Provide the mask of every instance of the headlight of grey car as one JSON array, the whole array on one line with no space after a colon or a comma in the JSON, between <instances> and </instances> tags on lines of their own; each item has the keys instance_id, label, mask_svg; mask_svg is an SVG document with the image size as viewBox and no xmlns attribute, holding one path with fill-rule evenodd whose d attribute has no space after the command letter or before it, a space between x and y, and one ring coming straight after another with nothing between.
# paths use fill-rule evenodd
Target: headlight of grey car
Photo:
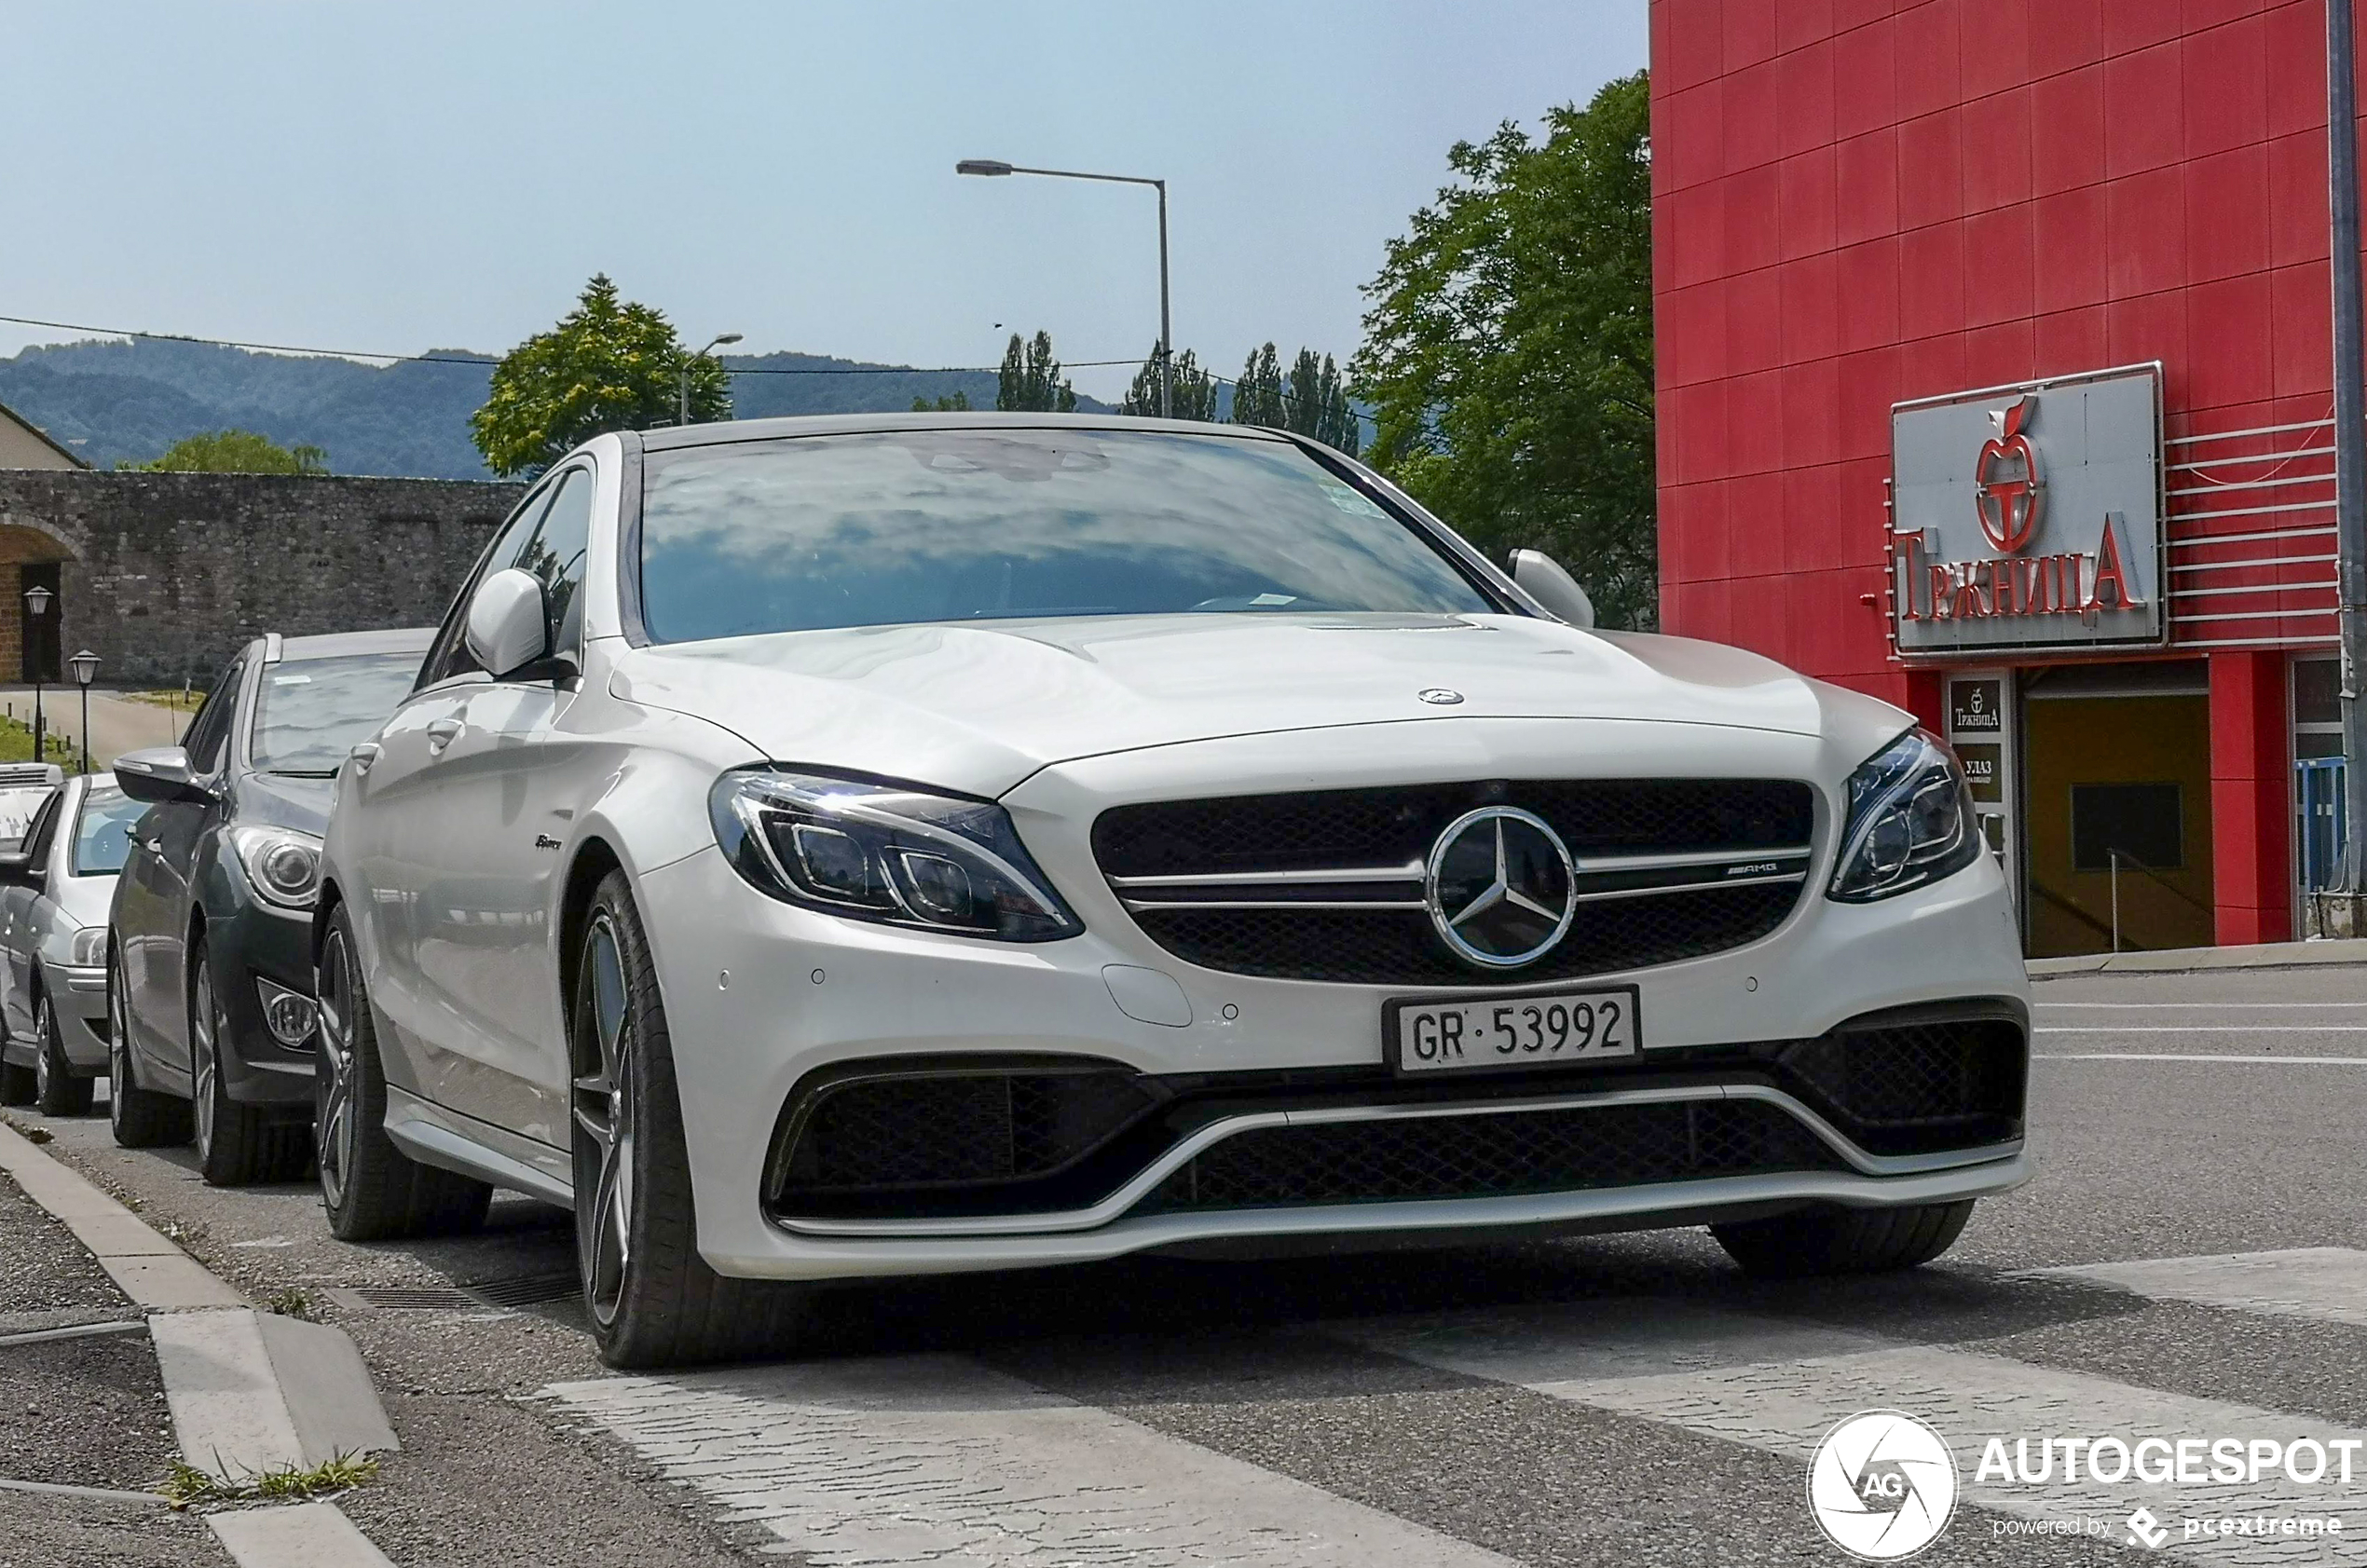
<instances>
[{"instance_id":1,"label":"headlight of grey car","mask_svg":"<svg viewBox=\"0 0 2367 1568\"><path fill-rule=\"evenodd\" d=\"M85 927L75 932L71 944L69 962L75 967L92 968L103 966L106 961L107 928L103 926Z\"/></svg>"},{"instance_id":2,"label":"headlight of grey car","mask_svg":"<svg viewBox=\"0 0 2367 1568\"><path fill-rule=\"evenodd\" d=\"M1083 928L1028 855L1004 809L992 802L936 794L917 787L773 770L753 770L724 774L709 795L712 825L727 858L743 878L771 896L831 914L890 924L1010 941L1044 941L1074 934Z\"/></svg>"},{"instance_id":3,"label":"headlight of grey car","mask_svg":"<svg viewBox=\"0 0 2367 1568\"><path fill-rule=\"evenodd\" d=\"M1928 884L1964 867L1979 853L1981 840L1969 793L1954 757L1934 736L1920 729L1908 731L1856 770L1849 781L1848 819L1841 837L1842 850L1828 895L1843 902L1871 902Z\"/></svg>"},{"instance_id":4,"label":"headlight of grey car","mask_svg":"<svg viewBox=\"0 0 2367 1568\"><path fill-rule=\"evenodd\" d=\"M267 904L289 909L310 909L316 901L319 883L322 841L318 837L289 828L253 825L233 825L225 832L252 887Z\"/></svg>"}]
</instances>

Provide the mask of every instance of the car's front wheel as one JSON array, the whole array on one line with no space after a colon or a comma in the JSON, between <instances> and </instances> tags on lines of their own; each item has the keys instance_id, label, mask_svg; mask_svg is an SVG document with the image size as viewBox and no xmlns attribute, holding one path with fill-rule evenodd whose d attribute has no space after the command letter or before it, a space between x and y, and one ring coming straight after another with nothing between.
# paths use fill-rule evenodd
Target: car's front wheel
<instances>
[{"instance_id":1,"label":"car's front wheel","mask_svg":"<svg viewBox=\"0 0 2367 1568\"><path fill-rule=\"evenodd\" d=\"M1973 1200L1883 1209L1813 1210L1710 1228L1719 1244L1745 1272L1764 1278L1891 1272L1918 1266L1938 1257L1955 1242L1975 1208Z\"/></svg>"},{"instance_id":2,"label":"car's front wheel","mask_svg":"<svg viewBox=\"0 0 2367 1568\"><path fill-rule=\"evenodd\" d=\"M189 1102L138 1086L130 1037L127 987L119 957L110 957L108 976L110 1125L115 1142L125 1148L145 1148L185 1143L191 1138Z\"/></svg>"},{"instance_id":3,"label":"car's front wheel","mask_svg":"<svg viewBox=\"0 0 2367 1568\"><path fill-rule=\"evenodd\" d=\"M603 1361L622 1369L756 1356L779 1345L793 1327L800 1302L794 1287L720 1277L701 1258L674 1057L650 948L623 871L614 871L597 886L584 925L568 1021L573 1066L573 1161L579 1261L586 1304Z\"/></svg>"},{"instance_id":4,"label":"car's front wheel","mask_svg":"<svg viewBox=\"0 0 2367 1568\"><path fill-rule=\"evenodd\" d=\"M347 911L341 906L334 911L317 966L319 1061L316 1068L315 1137L321 1182L331 1230L340 1240L356 1241L470 1230L482 1223L492 1192L486 1183L415 1161L395 1145L385 1130L387 1087L365 983Z\"/></svg>"},{"instance_id":5,"label":"car's front wheel","mask_svg":"<svg viewBox=\"0 0 2367 1568\"><path fill-rule=\"evenodd\" d=\"M201 1177L211 1186L239 1186L296 1175L304 1166L303 1128L274 1120L267 1109L239 1103L229 1094L223 1056L230 1046L230 1019L215 988L210 955L199 946L191 989L188 1024L192 1062L195 1140Z\"/></svg>"},{"instance_id":6,"label":"car's front wheel","mask_svg":"<svg viewBox=\"0 0 2367 1568\"><path fill-rule=\"evenodd\" d=\"M91 1076L75 1072L66 1057L51 1000L45 990L36 996L34 1006L34 1067L37 1108L42 1113L54 1116L88 1114L92 1104L94 1084Z\"/></svg>"}]
</instances>

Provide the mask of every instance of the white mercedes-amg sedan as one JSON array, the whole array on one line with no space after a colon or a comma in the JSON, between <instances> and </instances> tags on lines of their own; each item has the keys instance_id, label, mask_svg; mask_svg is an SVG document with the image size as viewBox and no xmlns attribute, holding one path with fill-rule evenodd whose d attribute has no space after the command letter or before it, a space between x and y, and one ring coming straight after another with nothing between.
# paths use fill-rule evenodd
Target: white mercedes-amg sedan
<instances>
[{"instance_id":1,"label":"white mercedes-amg sedan","mask_svg":"<svg viewBox=\"0 0 2367 1568\"><path fill-rule=\"evenodd\" d=\"M350 1239L473 1223L497 1186L573 1206L587 1305L608 1360L639 1366L790 1344L813 1282L1167 1254L1234 1255L1705 1224L1747 1269L1826 1272L1908 1267L1950 1246L1976 1199L2022 1182L2028 1000L2014 919L1951 754L1899 710L1726 647L1593 629L1583 592L1547 557L1521 552L1509 576L1366 468L1283 432L1113 417L919 415L721 424L596 439L550 470L485 551L402 706L341 770L314 931L321 1005L320 1166L334 1230Z\"/></svg>"}]
</instances>

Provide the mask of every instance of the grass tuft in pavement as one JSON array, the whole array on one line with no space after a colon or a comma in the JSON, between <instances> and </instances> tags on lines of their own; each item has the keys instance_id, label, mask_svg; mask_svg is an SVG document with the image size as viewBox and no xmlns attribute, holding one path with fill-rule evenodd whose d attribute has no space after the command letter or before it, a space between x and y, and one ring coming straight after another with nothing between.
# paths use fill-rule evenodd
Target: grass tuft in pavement
<instances>
[{"instance_id":1,"label":"grass tuft in pavement","mask_svg":"<svg viewBox=\"0 0 2367 1568\"><path fill-rule=\"evenodd\" d=\"M350 1490L376 1479L381 1466L375 1457L341 1453L309 1468L287 1466L243 1478L226 1479L198 1468L179 1459L173 1460L166 1480L157 1489L176 1510L200 1504L306 1498Z\"/></svg>"}]
</instances>

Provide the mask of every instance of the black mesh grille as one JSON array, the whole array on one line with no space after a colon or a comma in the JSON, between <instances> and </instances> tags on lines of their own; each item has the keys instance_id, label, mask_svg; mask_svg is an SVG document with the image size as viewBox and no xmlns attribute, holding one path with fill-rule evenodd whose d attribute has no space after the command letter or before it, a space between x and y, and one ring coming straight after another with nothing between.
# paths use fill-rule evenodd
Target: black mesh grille
<instances>
[{"instance_id":1,"label":"black mesh grille","mask_svg":"<svg viewBox=\"0 0 2367 1568\"><path fill-rule=\"evenodd\" d=\"M1776 1108L1756 1101L1692 1101L1507 1113L1457 1115L1261 1128L1226 1138L1182 1166L1137 1208L1137 1212L1219 1209L1475 1197L1632 1185L1758 1173L1840 1168L1840 1163L1822 1142Z\"/></svg>"},{"instance_id":2,"label":"black mesh grille","mask_svg":"<svg viewBox=\"0 0 2367 1568\"><path fill-rule=\"evenodd\" d=\"M1096 1148L1158 1101L1157 1097L1136 1074L1103 1070L912 1073L826 1084L814 1092L803 1116L793 1122L774 1195L787 1198L853 1190L910 1189L1023 1180L1059 1169Z\"/></svg>"},{"instance_id":3,"label":"black mesh grille","mask_svg":"<svg viewBox=\"0 0 2367 1568\"><path fill-rule=\"evenodd\" d=\"M1432 786L1308 792L1123 806L1101 813L1093 829L1093 845L1103 873L1115 877L1393 866L1420 860L1447 824L1467 811L1496 803L1516 806L1545 818L1576 854L1671 852L1805 845L1813 830L1813 793L1804 783L1772 780L1585 780L1494 782Z\"/></svg>"},{"instance_id":4,"label":"black mesh grille","mask_svg":"<svg viewBox=\"0 0 2367 1568\"><path fill-rule=\"evenodd\" d=\"M1278 978L1411 986L1528 984L1676 961L1738 947L1774 932L1797 903L1800 883L1763 883L1580 904L1567 935L1547 956L1514 972L1482 974L1456 960L1439 941L1426 913L1402 911L1143 910L1135 915L1146 934L1178 957L1211 969Z\"/></svg>"},{"instance_id":5,"label":"black mesh grille","mask_svg":"<svg viewBox=\"0 0 2367 1568\"><path fill-rule=\"evenodd\" d=\"M2026 1037L2019 1024L2004 1018L1963 1018L1843 1029L1787 1045L1778 1059L1810 1089L1810 1098L1855 1140L1876 1152L1920 1151L2014 1136L2022 1114L2027 1057Z\"/></svg>"},{"instance_id":6,"label":"black mesh grille","mask_svg":"<svg viewBox=\"0 0 2367 1568\"><path fill-rule=\"evenodd\" d=\"M1813 795L1804 783L1771 780L1592 780L1498 782L1418 787L1329 791L1125 806L1103 812L1092 837L1101 869L1113 878L1388 867L1419 864L1456 817L1485 804L1512 805L1544 817L1580 859L1590 855L1799 850L1813 833ZM1571 928L1551 954L1515 971L1482 971L1455 958L1422 910L1345 910L1142 908L1135 917L1148 936L1180 958L1211 969L1266 977L1409 986L1526 984L1669 962L1730 949L1772 934L1795 907L1804 883L1786 880L1580 903ZM1379 890L1402 899L1403 888Z\"/></svg>"}]
</instances>

